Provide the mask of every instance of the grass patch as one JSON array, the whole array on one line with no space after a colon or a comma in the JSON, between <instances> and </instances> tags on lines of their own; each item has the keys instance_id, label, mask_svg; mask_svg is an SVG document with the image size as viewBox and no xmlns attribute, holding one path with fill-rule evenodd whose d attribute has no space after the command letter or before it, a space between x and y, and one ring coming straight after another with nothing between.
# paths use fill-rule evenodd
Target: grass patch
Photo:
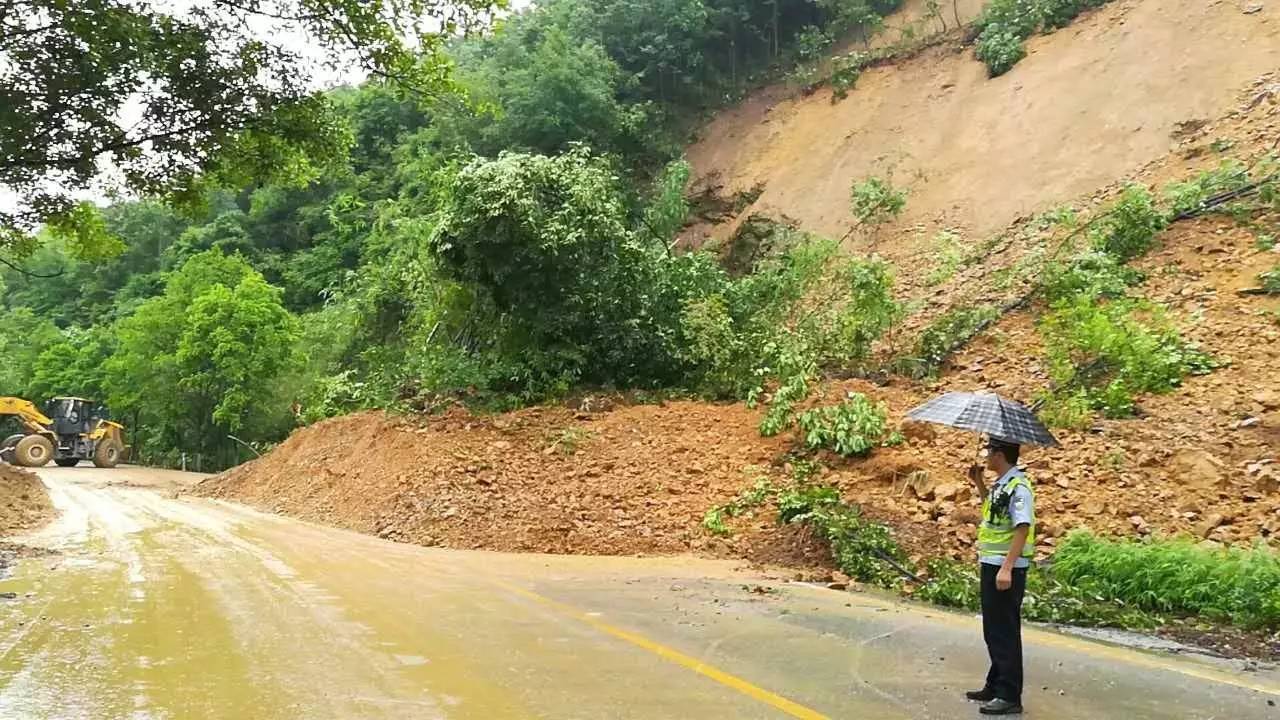
<instances>
[{"instance_id":1,"label":"grass patch","mask_svg":"<svg viewBox=\"0 0 1280 720\"><path fill-rule=\"evenodd\" d=\"M1090 595L1127 604L1148 611L1197 615L1249 628L1280 629L1280 555L1265 545L1250 549L1206 547L1186 539L1122 540L1103 539L1087 531L1075 531L1068 536L1054 555L1054 573L1056 577Z\"/></svg>"},{"instance_id":2,"label":"grass patch","mask_svg":"<svg viewBox=\"0 0 1280 720\"><path fill-rule=\"evenodd\" d=\"M1263 291L1269 294L1280 294L1280 264L1278 264L1271 269L1259 274L1258 278Z\"/></svg>"},{"instance_id":3,"label":"grass patch","mask_svg":"<svg viewBox=\"0 0 1280 720\"><path fill-rule=\"evenodd\" d=\"M952 278L964 262L964 254L960 242L960 236L952 231L942 230L934 238L934 249L938 262L926 277L924 282L929 286L936 286Z\"/></svg>"},{"instance_id":4,"label":"grass patch","mask_svg":"<svg viewBox=\"0 0 1280 720\"><path fill-rule=\"evenodd\" d=\"M547 452L558 452L563 455L572 455L576 453L582 443L591 438L592 433L582 428L568 427L550 435Z\"/></svg>"},{"instance_id":5,"label":"grass patch","mask_svg":"<svg viewBox=\"0 0 1280 720\"><path fill-rule=\"evenodd\" d=\"M1064 582L1053 573L1038 567L1032 567L1029 571L1022 612L1023 619L1034 621L1089 626L1117 627L1134 630L1151 630L1163 624L1163 617L1124 602L1096 597L1081 589ZM928 581L913 593L913 598L944 606L973 611L980 610L979 572L976 563L936 558L926 563Z\"/></svg>"}]
</instances>

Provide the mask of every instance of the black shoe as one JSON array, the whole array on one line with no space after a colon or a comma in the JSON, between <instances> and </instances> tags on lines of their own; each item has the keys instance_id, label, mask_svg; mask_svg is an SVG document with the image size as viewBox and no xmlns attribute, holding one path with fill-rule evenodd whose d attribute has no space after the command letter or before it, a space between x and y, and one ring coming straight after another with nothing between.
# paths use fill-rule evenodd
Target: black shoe
<instances>
[{"instance_id":1,"label":"black shoe","mask_svg":"<svg viewBox=\"0 0 1280 720\"><path fill-rule=\"evenodd\" d=\"M999 698L996 698L981 705L979 709L980 713L986 715L1009 715L1020 714L1024 711L1020 704Z\"/></svg>"},{"instance_id":2,"label":"black shoe","mask_svg":"<svg viewBox=\"0 0 1280 720\"><path fill-rule=\"evenodd\" d=\"M967 699L982 702L990 701L996 698L995 692L992 689L984 688L980 690L968 691L964 694Z\"/></svg>"}]
</instances>

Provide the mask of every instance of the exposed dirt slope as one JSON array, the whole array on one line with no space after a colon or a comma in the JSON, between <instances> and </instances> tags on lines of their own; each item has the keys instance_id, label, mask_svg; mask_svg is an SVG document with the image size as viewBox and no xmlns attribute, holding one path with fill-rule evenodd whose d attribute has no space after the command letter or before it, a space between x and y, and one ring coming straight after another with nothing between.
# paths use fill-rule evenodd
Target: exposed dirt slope
<instances>
[{"instance_id":1,"label":"exposed dirt slope","mask_svg":"<svg viewBox=\"0 0 1280 720\"><path fill-rule=\"evenodd\" d=\"M851 227L848 198L851 181L892 168L895 184L909 186L911 194L901 222L882 231L882 251L892 255L907 248L916 228L952 227L975 239L1004 228L1015 219L1096 190L1170 151L1185 123L1217 117L1250 80L1280 65L1280 6L1266 2L1260 11L1246 14L1239 3L1186 0L1118 0L1065 29L1028 41L1028 57L1002 78L989 79L969 48L937 47L911 60L866 71L847 100L832 104L829 89L798 99L782 88L769 88L712 121L688 155L703 184L724 183L726 194L764 185L763 195L743 212L792 217L802 228L840 238Z\"/></svg>"},{"instance_id":2,"label":"exposed dirt slope","mask_svg":"<svg viewBox=\"0 0 1280 720\"><path fill-rule=\"evenodd\" d=\"M44 486L34 474L4 463L0 463L0 537L38 528L51 520L55 513Z\"/></svg>"}]
</instances>

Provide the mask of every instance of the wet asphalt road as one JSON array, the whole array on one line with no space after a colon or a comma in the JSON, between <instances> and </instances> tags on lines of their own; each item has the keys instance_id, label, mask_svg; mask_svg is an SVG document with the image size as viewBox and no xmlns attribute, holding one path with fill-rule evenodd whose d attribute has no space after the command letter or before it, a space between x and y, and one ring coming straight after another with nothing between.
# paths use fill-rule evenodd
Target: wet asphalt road
<instances>
[{"instance_id":1,"label":"wet asphalt road","mask_svg":"<svg viewBox=\"0 0 1280 720\"><path fill-rule=\"evenodd\" d=\"M191 476L138 469L52 468L40 471L62 516L28 541L57 553L23 560L0 586L18 599L0 601L0 719L124 719L458 719L959 718L979 716L960 691L980 683L986 661L975 618L898 603L888 598L764 580L729 563L683 558L645 559L524 556L419 548L271 516L230 504L175 497L172 491ZM1036 719L1280 718L1280 672L1270 668L1135 650L1040 630L1027 632L1027 715Z\"/></svg>"}]
</instances>

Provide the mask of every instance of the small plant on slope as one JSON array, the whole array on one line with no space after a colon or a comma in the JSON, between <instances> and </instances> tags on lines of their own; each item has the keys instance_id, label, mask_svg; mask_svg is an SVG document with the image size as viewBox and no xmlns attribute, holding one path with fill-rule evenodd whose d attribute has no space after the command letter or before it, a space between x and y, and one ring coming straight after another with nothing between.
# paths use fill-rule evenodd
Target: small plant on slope
<instances>
[{"instance_id":1,"label":"small plant on slope","mask_svg":"<svg viewBox=\"0 0 1280 720\"><path fill-rule=\"evenodd\" d=\"M866 396L859 393L851 393L848 399L839 405L810 409L799 416L799 425L806 444L811 449L828 449L844 456L865 456L880 444L886 428L884 407L872 403Z\"/></svg>"},{"instance_id":2,"label":"small plant on slope","mask_svg":"<svg viewBox=\"0 0 1280 720\"><path fill-rule=\"evenodd\" d=\"M869 226L874 231L879 226L897 217L905 207L907 192L896 188L889 181L876 177L869 177L862 181L853 183L851 190L851 210L855 218L860 224Z\"/></svg>"},{"instance_id":3,"label":"small plant on slope","mask_svg":"<svg viewBox=\"0 0 1280 720\"><path fill-rule=\"evenodd\" d=\"M1280 264L1276 264L1272 269L1259 274L1259 280L1263 291L1269 294L1280 294Z\"/></svg>"},{"instance_id":4,"label":"small plant on slope","mask_svg":"<svg viewBox=\"0 0 1280 720\"><path fill-rule=\"evenodd\" d=\"M901 565L907 562L904 552L894 540L888 526L864 518L859 507L842 503L837 489L826 486L801 486L780 493L777 499L780 523L806 523L829 545L833 559L838 567L852 578L884 587L897 587L900 577L893 564Z\"/></svg>"},{"instance_id":5,"label":"small plant on slope","mask_svg":"<svg viewBox=\"0 0 1280 720\"><path fill-rule=\"evenodd\" d=\"M910 357L897 362L898 371L916 377L925 377L934 374L949 355L970 339L980 330L998 317L997 308L987 305L973 307L960 307L952 309L932 322L921 333Z\"/></svg>"},{"instance_id":6,"label":"small plant on slope","mask_svg":"<svg viewBox=\"0 0 1280 720\"><path fill-rule=\"evenodd\" d=\"M855 86L870 57L866 52L856 51L834 58L830 81L833 92L832 101L842 100L848 96L848 92Z\"/></svg>"},{"instance_id":7,"label":"small plant on slope","mask_svg":"<svg viewBox=\"0 0 1280 720\"><path fill-rule=\"evenodd\" d=\"M976 51L977 58L987 65L989 77L997 77L1007 72L1027 55L1022 40L1013 32L1000 25L990 25L982 33L979 38Z\"/></svg>"},{"instance_id":8,"label":"small plant on slope","mask_svg":"<svg viewBox=\"0 0 1280 720\"><path fill-rule=\"evenodd\" d=\"M1150 192L1142 186L1132 185L1123 191L1119 199L1091 235L1095 249L1113 256L1120 262L1126 262L1142 255L1153 245L1156 235L1168 225L1168 218L1157 208Z\"/></svg>"},{"instance_id":9,"label":"small plant on slope","mask_svg":"<svg viewBox=\"0 0 1280 720\"><path fill-rule=\"evenodd\" d=\"M925 277L925 283L930 286L935 286L945 282L955 275L963 262L963 252L960 243L960 236L952 231L942 230L934 238L935 251L938 259L935 268Z\"/></svg>"}]
</instances>

